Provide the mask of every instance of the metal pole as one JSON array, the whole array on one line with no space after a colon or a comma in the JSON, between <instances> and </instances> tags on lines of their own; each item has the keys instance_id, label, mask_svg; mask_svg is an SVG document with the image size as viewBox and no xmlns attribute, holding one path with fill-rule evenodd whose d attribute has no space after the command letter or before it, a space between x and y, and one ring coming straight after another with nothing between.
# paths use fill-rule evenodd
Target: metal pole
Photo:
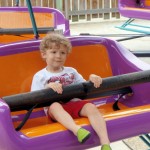
<instances>
[{"instance_id":1,"label":"metal pole","mask_svg":"<svg viewBox=\"0 0 150 150\"><path fill-rule=\"evenodd\" d=\"M69 19L69 13L68 0L65 0L65 7L64 14L66 19Z\"/></svg>"},{"instance_id":2,"label":"metal pole","mask_svg":"<svg viewBox=\"0 0 150 150\"><path fill-rule=\"evenodd\" d=\"M32 21L33 31L36 39L38 39L39 36L36 24L35 19L33 12L33 11L30 0L26 0L26 1L30 15L31 23Z\"/></svg>"},{"instance_id":3,"label":"metal pole","mask_svg":"<svg viewBox=\"0 0 150 150\"><path fill-rule=\"evenodd\" d=\"M62 5L63 7L63 3L62 0L56 0L56 8L62 12L63 10Z\"/></svg>"},{"instance_id":4,"label":"metal pole","mask_svg":"<svg viewBox=\"0 0 150 150\"><path fill-rule=\"evenodd\" d=\"M16 2L15 6L19 6L19 0L16 0Z\"/></svg>"}]
</instances>

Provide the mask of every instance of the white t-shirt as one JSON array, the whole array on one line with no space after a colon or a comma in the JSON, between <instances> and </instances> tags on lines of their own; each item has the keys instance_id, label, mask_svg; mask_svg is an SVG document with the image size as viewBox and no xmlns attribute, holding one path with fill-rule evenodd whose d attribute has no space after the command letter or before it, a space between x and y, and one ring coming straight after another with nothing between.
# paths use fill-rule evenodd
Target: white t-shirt
<instances>
[{"instance_id":1,"label":"white t-shirt","mask_svg":"<svg viewBox=\"0 0 150 150\"><path fill-rule=\"evenodd\" d=\"M46 84L50 83L51 82L56 82L60 83L65 86L68 85L76 83L80 83L85 81L85 80L77 71L77 70L71 67L63 67L63 70L61 72L57 73L52 73L46 70L48 69L45 68L37 72L34 76L32 81L31 90L32 91L40 90L45 88ZM71 101L78 101L82 100L78 98L75 98L71 99ZM44 107L44 111L47 116L48 107Z\"/></svg>"},{"instance_id":2,"label":"white t-shirt","mask_svg":"<svg viewBox=\"0 0 150 150\"><path fill-rule=\"evenodd\" d=\"M34 76L32 81L31 90L32 91L40 90L45 88L46 84L47 84L51 82L56 82L60 83L65 86L68 85L76 83L80 83L85 81L85 80L77 71L77 70L71 67L63 67L63 70L61 72L57 73L52 73L46 70L48 69L45 68L37 72Z\"/></svg>"}]
</instances>

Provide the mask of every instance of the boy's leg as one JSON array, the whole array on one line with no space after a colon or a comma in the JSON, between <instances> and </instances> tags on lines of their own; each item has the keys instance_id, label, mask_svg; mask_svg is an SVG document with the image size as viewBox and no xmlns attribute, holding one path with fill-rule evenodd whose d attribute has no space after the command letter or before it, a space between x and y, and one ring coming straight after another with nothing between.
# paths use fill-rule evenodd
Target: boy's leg
<instances>
[{"instance_id":1,"label":"boy's leg","mask_svg":"<svg viewBox=\"0 0 150 150\"><path fill-rule=\"evenodd\" d=\"M81 128L80 126L76 125L73 119L63 108L59 103L56 102L52 104L51 105L48 110L48 112L50 116L53 119L57 121L63 125L65 127L70 130L76 135L77 135L77 131Z\"/></svg>"},{"instance_id":2,"label":"boy's leg","mask_svg":"<svg viewBox=\"0 0 150 150\"><path fill-rule=\"evenodd\" d=\"M93 128L97 134L100 140L101 145L105 145L103 144L109 145L110 143L108 136L106 125L106 124L102 116L99 111L94 104L90 103L86 103L88 104L85 104L80 112L81 117L82 116L84 116L88 117L89 120Z\"/></svg>"},{"instance_id":3,"label":"boy's leg","mask_svg":"<svg viewBox=\"0 0 150 150\"><path fill-rule=\"evenodd\" d=\"M76 135L77 137L79 142L82 143L86 141L90 135L90 132L86 130L75 124L74 120L73 119L68 112L65 111L63 107L58 103L56 102L52 104L51 105L48 110L48 112L50 116L51 117L60 123L65 127L73 132L75 136Z\"/></svg>"}]
</instances>

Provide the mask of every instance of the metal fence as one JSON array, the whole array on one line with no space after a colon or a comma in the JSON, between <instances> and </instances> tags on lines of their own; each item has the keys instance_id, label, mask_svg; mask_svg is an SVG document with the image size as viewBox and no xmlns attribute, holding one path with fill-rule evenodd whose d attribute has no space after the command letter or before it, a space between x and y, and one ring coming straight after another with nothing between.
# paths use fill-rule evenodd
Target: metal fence
<instances>
[{"instance_id":1,"label":"metal fence","mask_svg":"<svg viewBox=\"0 0 150 150\"><path fill-rule=\"evenodd\" d=\"M55 8L56 8L63 12L67 19L68 18L70 21L70 23L77 22L81 22L100 21L107 20L118 19L120 18L120 14L119 14L117 6L118 6L118 0L31 0L32 6L52 7ZM16 5L17 0L0 0L0 6L3 7L7 6L12 7ZM26 0L18 0L19 2L19 6L26 6Z\"/></svg>"}]
</instances>

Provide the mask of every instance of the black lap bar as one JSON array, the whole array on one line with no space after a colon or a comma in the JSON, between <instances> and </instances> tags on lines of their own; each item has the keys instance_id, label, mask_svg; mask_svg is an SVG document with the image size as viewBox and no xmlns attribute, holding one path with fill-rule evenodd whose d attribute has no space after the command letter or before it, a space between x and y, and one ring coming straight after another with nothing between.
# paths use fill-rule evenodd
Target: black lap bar
<instances>
[{"instance_id":1,"label":"black lap bar","mask_svg":"<svg viewBox=\"0 0 150 150\"><path fill-rule=\"evenodd\" d=\"M8 28L3 29L5 28L0 28L0 35L13 35L28 34L33 34L33 28L14 28L10 29L12 28L6 29ZM38 33L43 34L45 34L51 31L54 31L54 27L46 27L42 28L38 28Z\"/></svg>"},{"instance_id":2,"label":"black lap bar","mask_svg":"<svg viewBox=\"0 0 150 150\"><path fill-rule=\"evenodd\" d=\"M66 102L73 98L79 98L86 99L92 97L98 97L103 96L104 91L106 96L107 95L106 91L111 91L118 90L122 88L137 84L143 83L150 82L150 70L145 70L147 71L141 71L133 73L131 73L115 76L104 78L103 77L103 82L101 86L98 88L93 87L93 83L89 82L89 81L77 84L70 85L65 87L63 87L63 92L62 94L58 94L51 89L45 89L37 91L25 93L14 95L2 97L2 98L9 106L11 110L11 111L15 111L19 110L26 109L33 107L36 104L38 104L37 107L41 107L49 105L54 102L57 101L61 101Z\"/></svg>"}]
</instances>

